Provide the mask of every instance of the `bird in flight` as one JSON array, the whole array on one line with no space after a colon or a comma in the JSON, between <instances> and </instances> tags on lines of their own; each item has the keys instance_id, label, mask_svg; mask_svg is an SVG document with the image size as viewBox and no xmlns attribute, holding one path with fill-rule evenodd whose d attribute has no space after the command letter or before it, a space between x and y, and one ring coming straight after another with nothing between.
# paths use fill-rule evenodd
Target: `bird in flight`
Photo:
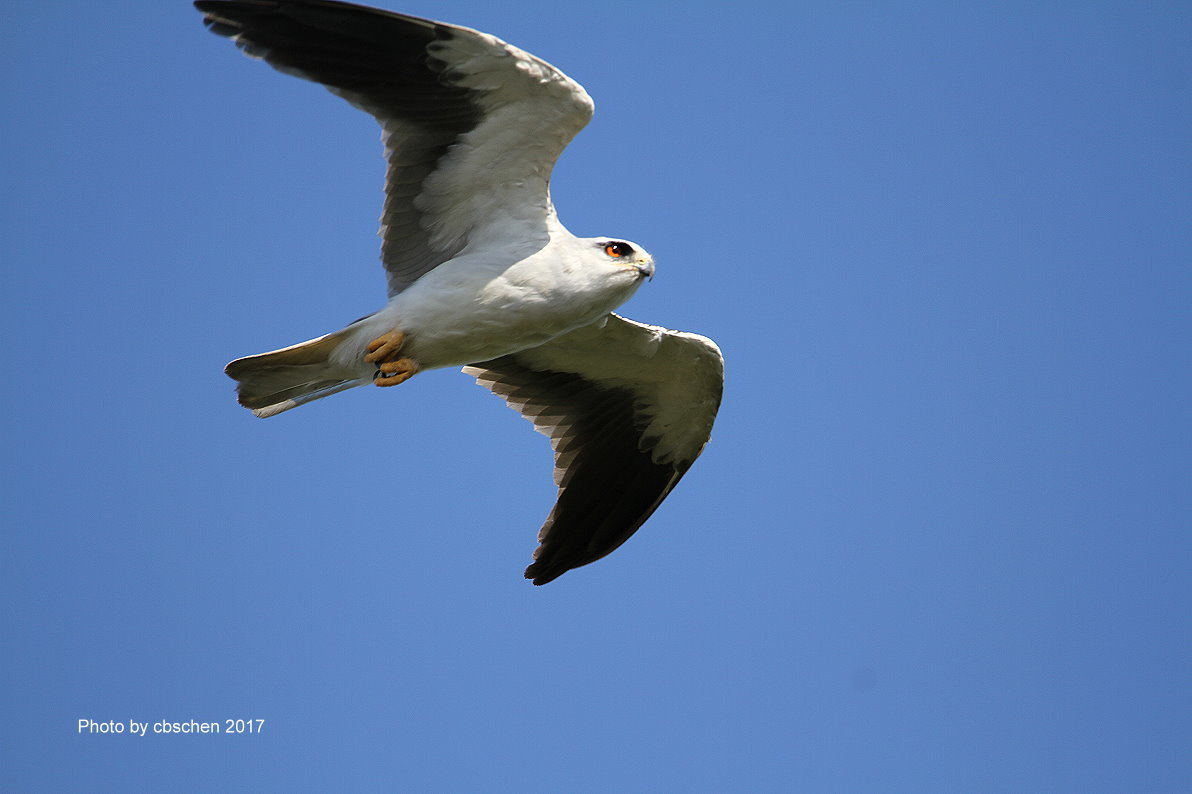
<instances>
[{"instance_id":1,"label":"bird in flight","mask_svg":"<svg viewBox=\"0 0 1192 794\"><path fill-rule=\"evenodd\" d=\"M552 441L558 495L525 576L538 586L613 552L646 521L700 454L708 440L723 390L723 359L717 346L705 337L636 322L612 313L654 274L654 260L639 244L614 237L576 237L560 223L549 195L549 181L556 158L593 115L593 102L582 87L548 63L495 37L472 29L332 0L197 0L207 27L280 71L319 83L380 122L387 170L380 234L389 295L385 307L339 330L293 346L232 361L225 370L237 383L239 403L264 418L355 386L396 386L423 370L458 366L517 410Z\"/></svg>"}]
</instances>

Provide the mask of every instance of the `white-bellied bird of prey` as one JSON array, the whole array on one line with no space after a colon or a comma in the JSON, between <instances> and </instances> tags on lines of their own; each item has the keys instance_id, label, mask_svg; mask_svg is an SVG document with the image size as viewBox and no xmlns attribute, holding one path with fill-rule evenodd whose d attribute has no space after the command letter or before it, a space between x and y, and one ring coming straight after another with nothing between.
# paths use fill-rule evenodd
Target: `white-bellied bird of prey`
<instances>
[{"instance_id":1,"label":"white-bellied bird of prey","mask_svg":"<svg viewBox=\"0 0 1192 794\"><path fill-rule=\"evenodd\" d=\"M593 102L581 86L547 63L495 37L475 30L331 0L197 0L207 27L280 71L319 83L380 122L388 169L380 231L389 298L386 306L340 330L275 351L238 359L227 365L241 404L263 418L355 386L396 386L424 369L458 366L528 419L552 441L558 500L539 533L539 545L525 576L540 585L613 552L644 523L696 459L708 441L723 389L723 358L708 338L636 322L612 313L655 273L653 258L636 243L611 237L576 237L559 222L549 195L549 179L558 155L593 115Z\"/></svg>"}]
</instances>

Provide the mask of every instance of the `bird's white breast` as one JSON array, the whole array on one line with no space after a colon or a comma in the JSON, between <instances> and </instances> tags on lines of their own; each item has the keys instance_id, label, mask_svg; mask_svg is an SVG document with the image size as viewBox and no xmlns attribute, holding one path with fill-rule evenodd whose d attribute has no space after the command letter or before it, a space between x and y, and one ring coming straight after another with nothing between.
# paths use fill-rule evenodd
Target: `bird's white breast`
<instances>
[{"instance_id":1,"label":"bird's white breast","mask_svg":"<svg viewBox=\"0 0 1192 794\"><path fill-rule=\"evenodd\" d=\"M537 346L564 333L596 322L629 298L640 284L640 276L628 268L602 265L575 253L574 247L553 242L518 261L502 260L486 251L466 253L439 266L393 298L384 309L362 322L354 343L337 352L337 358L361 361L365 344L380 334L395 329L408 334L403 354L413 357L425 369L462 365L482 361Z\"/></svg>"}]
</instances>

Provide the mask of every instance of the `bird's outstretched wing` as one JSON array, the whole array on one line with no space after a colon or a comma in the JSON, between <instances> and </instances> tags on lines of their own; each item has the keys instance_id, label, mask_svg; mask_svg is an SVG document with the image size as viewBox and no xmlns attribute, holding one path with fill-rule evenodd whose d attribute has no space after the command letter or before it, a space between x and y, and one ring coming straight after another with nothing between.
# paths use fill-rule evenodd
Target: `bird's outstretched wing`
<instances>
[{"instance_id":1,"label":"bird's outstretched wing","mask_svg":"<svg viewBox=\"0 0 1192 794\"><path fill-rule=\"evenodd\" d=\"M553 211L547 185L558 154L592 116L594 104L582 87L545 62L490 35L470 29L331 0L198 0L195 4L212 32L231 38L251 56L262 58L278 70L317 82L377 118L382 127L388 170L382 224L382 259L387 272L390 295L398 293L433 268L494 234L527 247L522 256L545 244Z\"/></svg>"},{"instance_id":2,"label":"bird's outstretched wing","mask_svg":"<svg viewBox=\"0 0 1192 794\"><path fill-rule=\"evenodd\" d=\"M550 437L555 456L555 482L559 489L556 504L540 531L535 561L525 573L537 585L546 584L569 570L597 560L619 547L645 522L696 459L709 438L723 390L723 359L716 345L704 337L637 323L614 314L601 326L585 327L536 348L465 367L464 372L473 376Z\"/></svg>"}]
</instances>

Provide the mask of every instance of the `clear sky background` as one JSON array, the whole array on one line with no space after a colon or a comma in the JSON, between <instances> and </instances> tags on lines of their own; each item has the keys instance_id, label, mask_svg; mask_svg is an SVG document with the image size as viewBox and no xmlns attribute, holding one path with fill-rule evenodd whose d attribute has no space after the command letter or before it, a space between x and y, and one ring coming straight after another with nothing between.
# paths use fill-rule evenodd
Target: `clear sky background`
<instances>
[{"instance_id":1,"label":"clear sky background","mask_svg":"<svg viewBox=\"0 0 1192 794\"><path fill-rule=\"evenodd\" d=\"M490 31L560 66L594 95L598 115L564 155L552 185L562 220L577 234L634 238L656 255L659 273L623 310L629 317L713 336L728 358L724 405L706 453L649 523L614 555L538 589L520 577L554 496L547 440L457 371L429 372L394 390L359 389L266 421L236 406L224 363L336 329L384 303L376 246L383 166L374 122L320 88L277 73L206 31L188 2L20 3L0 12L3 317L3 688L0 775L6 790L113 789L683 791L1174 791L1192 786L1191 560L1192 554L1192 7L1185 3L567 3L412 0L398 9ZM76 721L265 719L262 735L79 735Z\"/></svg>"}]
</instances>

